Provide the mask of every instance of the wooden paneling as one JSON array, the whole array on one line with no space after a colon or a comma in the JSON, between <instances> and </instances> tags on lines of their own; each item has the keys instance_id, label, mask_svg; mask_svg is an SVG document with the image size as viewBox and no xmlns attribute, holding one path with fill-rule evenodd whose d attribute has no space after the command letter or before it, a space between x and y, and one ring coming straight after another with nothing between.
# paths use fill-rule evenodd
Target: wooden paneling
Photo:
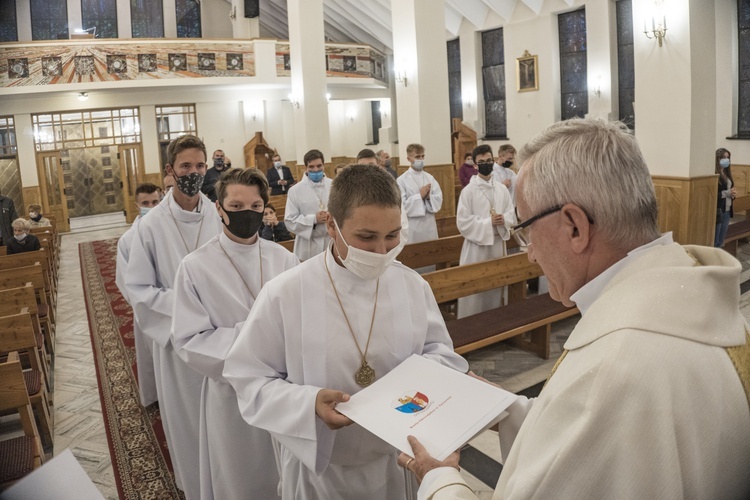
<instances>
[{"instance_id":1,"label":"wooden paneling","mask_svg":"<svg viewBox=\"0 0 750 500\"><path fill-rule=\"evenodd\" d=\"M656 176L652 177L654 183L659 211L658 221L661 232L673 231L674 240L682 244L711 245L714 237L717 196L717 175L690 178L668 177Z\"/></svg>"},{"instance_id":2,"label":"wooden paneling","mask_svg":"<svg viewBox=\"0 0 750 500\"><path fill-rule=\"evenodd\" d=\"M437 219L449 217L455 217L456 213L456 203L457 201L455 191L455 168L453 164L445 164L443 165L428 165L424 167L424 170L434 176L440 186L443 193L443 202L441 210L436 215ZM398 165L397 170L398 177L409 169L409 165Z\"/></svg>"},{"instance_id":3,"label":"wooden paneling","mask_svg":"<svg viewBox=\"0 0 750 500\"><path fill-rule=\"evenodd\" d=\"M151 183L162 188L163 188L163 183L162 185L163 177L160 173L146 173L144 177L146 183Z\"/></svg>"},{"instance_id":4,"label":"wooden paneling","mask_svg":"<svg viewBox=\"0 0 750 500\"><path fill-rule=\"evenodd\" d=\"M732 176L737 190L737 196L742 196L750 193L750 165L731 165Z\"/></svg>"},{"instance_id":5,"label":"wooden paneling","mask_svg":"<svg viewBox=\"0 0 750 500\"><path fill-rule=\"evenodd\" d=\"M28 187L22 187L22 193L24 205L23 207L16 207L19 214L22 212L25 213L26 211L26 207L31 204L35 204L42 205L41 191L39 186L32 186Z\"/></svg>"}]
</instances>

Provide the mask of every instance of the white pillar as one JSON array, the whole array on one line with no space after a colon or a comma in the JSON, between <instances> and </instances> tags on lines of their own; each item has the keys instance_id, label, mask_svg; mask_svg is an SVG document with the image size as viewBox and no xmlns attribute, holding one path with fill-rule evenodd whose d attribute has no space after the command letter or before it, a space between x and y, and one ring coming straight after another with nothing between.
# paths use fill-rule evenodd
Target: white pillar
<instances>
[{"instance_id":1,"label":"white pillar","mask_svg":"<svg viewBox=\"0 0 750 500\"><path fill-rule=\"evenodd\" d=\"M76 29L82 29L91 28L88 26L82 26L82 15L81 4L80 0L67 0L67 6L68 24L69 34L74 33Z\"/></svg>"},{"instance_id":2,"label":"white pillar","mask_svg":"<svg viewBox=\"0 0 750 500\"><path fill-rule=\"evenodd\" d=\"M18 39L19 42L27 42L32 41L31 14L30 7L30 0L17 2L16 4Z\"/></svg>"},{"instance_id":3,"label":"white pillar","mask_svg":"<svg viewBox=\"0 0 750 500\"><path fill-rule=\"evenodd\" d=\"M119 1L117 4L117 16L118 38L123 39L128 39L132 38L131 8L130 1Z\"/></svg>"},{"instance_id":4,"label":"white pillar","mask_svg":"<svg viewBox=\"0 0 750 500\"><path fill-rule=\"evenodd\" d=\"M434 0L391 0L393 34L394 64L397 77L403 77L402 81L397 83L397 99L400 160L403 165L406 161L406 146L411 143L420 143L426 148L426 164L452 164L451 150L449 98L447 61L447 49L445 35L445 12L442 5L436 9Z\"/></svg>"},{"instance_id":5,"label":"white pillar","mask_svg":"<svg viewBox=\"0 0 750 500\"><path fill-rule=\"evenodd\" d=\"M470 22L464 20L461 25L459 36L461 63L461 86L463 106L463 122L481 135L481 122L482 114L479 109L480 104L483 104L483 99L479 98L483 91L480 80L482 63L481 40L481 35Z\"/></svg>"},{"instance_id":6,"label":"white pillar","mask_svg":"<svg viewBox=\"0 0 750 500\"><path fill-rule=\"evenodd\" d=\"M35 149L32 120L30 114L14 114L14 124L16 132L18 159L21 177L21 182L24 187L38 186L39 183L36 166Z\"/></svg>"},{"instance_id":7,"label":"white pillar","mask_svg":"<svg viewBox=\"0 0 750 500\"><path fill-rule=\"evenodd\" d=\"M163 0L164 26L164 34L165 38L177 38L176 13L176 9L175 0Z\"/></svg>"},{"instance_id":8,"label":"white pillar","mask_svg":"<svg viewBox=\"0 0 750 500\"><path fill-rule=\"evenodd\" d=\"M325 63L323 0L289 0L287 4L289 25L290 44L291 83L294 106L295 131L298 163L302 165L304 154L311 149L319 149L330 160L330 141Z\"/></svg>"},{"instance_id":9,"label":"white pillar","mask_svg":"<svg viewBox=\"0 0 750 500\"><path fill-rule=\"evenodd\" d=\"M233 38L240 39L260 38L260 32L259 17L253 18L245 18L244 0L231 0L231 10L234 14L235 18L232 22Z\"/></svg>"}]
</instances>

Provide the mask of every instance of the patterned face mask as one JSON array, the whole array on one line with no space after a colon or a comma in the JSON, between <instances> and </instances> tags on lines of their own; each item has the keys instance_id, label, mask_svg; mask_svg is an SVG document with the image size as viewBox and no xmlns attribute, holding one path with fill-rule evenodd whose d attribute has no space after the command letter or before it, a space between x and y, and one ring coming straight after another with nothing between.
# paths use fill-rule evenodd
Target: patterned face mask
<instances>
[{"instance_id":1,"label":"patterned face mask","mask_svg":"<svg viewBox=\"0 0 750 500\"><path fill-rule=\"evenodd\" d=\"M183 176L178 176L174 174L177 188L184 194L189 197L192 197L199 193L204 181L204 176L197 172L194 172Z\"/></svg>"}]
</instances>

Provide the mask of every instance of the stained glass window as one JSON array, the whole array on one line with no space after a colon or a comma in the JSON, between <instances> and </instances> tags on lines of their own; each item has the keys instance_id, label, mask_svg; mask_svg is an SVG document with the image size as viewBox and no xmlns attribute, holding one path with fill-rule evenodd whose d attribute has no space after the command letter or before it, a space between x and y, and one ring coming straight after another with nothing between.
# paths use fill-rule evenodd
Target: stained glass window
<instances>
[{"instance_id":1,"label":"stained glass window","mask_svg":"<svg viewBox=\"0 0 750 500\"><path fill-rule=\"evenodd\" d=\"M133 38L164 38L163 6L162 0L130 0L131 12L131 33Z\"/></svg>"},{"instance_id":2,"label":"stained glass window","mask_svg":"<svg viewBox=\"0 0 750 500\"><path fill-rule=\"evenodd\" d=\"M117 19L117 9L116 0L81 0L82 18L82 29L96 28L95 34L96 38L118 38Z\"/></svg>"},{"instance_id":3,"label":"stained glass window","mask_svg":"<svg viewBox=\"0 0 750 500\"><path fill-rule=\"evenodd\" d=\"M738 0L738 46L739 50L738 71L738 119L737 136L743 138L750 138L750 0Z\"/></svg>"},{"instance_id":4,"label":"stained glass window","mask_svg":"<svg viewBox=\"0 0 750 500\"><path fill-rule=\"evenodd\" d=\"M371 103L372 134L372 139L371 144L379 144L379 130L382 125L382 119L380 109L380 104L381 104L379 100L372 100Z\"/></svg>"},{"instance_id":5,"label":"stained glass window","mask_svg":"<svg viewBox=\"0 0 750 500\"><path fill-rule=\"evenodd\" d=\"M504 52L503 27L493 30L482 32L482 58L483 62L482 73L483 88L485 105L485 138L507 138L507 121L505 87Z\"/></svg>"},{"instance_id":6,"label":"stained glass window","mask_svg":"<svg viewBox=\"0 0 750 500\"><path fill-rule=\"evenodd\" d=\"M0 0L0 11L3 15L0 15L0 42L9 42L18 41L17 25L16 0Z\"/></svg>"},{"instance_id":7,"label":"stained glass window","mask_svg":"<svg viewBox=\"0 0 750 500\"><path fill-rule=\"evenodd\" d=\"M585 8L567 13L558 15L560 55L561 101L561 119L563 120L575 117L584 117L588 112L588 101L586 25Z\"/></svg>"},{"instance_id":8,"label":"stained glass window","mask_svg":"<svg viewBox=\"0 0 750 500\"><path fill-rule=\"evenodd\" d=\"M177 27L177 38L201 38L201 26L200 3L198 0L175 0Z\"/></svg>"},{"instance_id":9,"label":"stained glass window","mask_svg":"<svg viewBox=\"0 0 750 500\"><path fill-rule=\"evenodd\" d=\"M69 39L67 7L67 0L30 0L31 19L32 27L32 40L44 40Z\"/></svg>"},{"instance_id":10,"label":"stained glass window","mask_svg":"<svg viewBox=\"0 0 750 500\"><path fill-rule=\"evenodd\" d=\"M635 86L633 29L632 14L632 0L618 0L616 4L616 13L618 60L618 94L619 120L625 123L633 131L635 126L634 111Z\"/></svg>"},{"instance_id":11,"label":"stained glass window","mask_svg":"<svg viewBox=\"0 0 750 500\"><path fill-rule=\"evenodd\" d=\"M463 119L463 108L461 88L461 69L460 46L460 40L456 39L447 42L448 64L449 91L450 113L451 119L456 118Z\"/></svg>"}]
</instances>

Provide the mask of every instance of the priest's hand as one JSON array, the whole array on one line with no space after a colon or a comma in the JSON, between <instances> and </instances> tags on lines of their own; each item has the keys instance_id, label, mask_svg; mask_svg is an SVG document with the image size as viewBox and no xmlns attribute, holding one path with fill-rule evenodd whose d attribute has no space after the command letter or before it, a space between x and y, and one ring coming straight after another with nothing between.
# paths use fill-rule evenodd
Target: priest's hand
<instances>
[{"instance_id":1,"label":"priest's hand","mask_svg":"<svg viewBox=\"0 0 750 500\"><path fill-rule=\"evenodd\" d=\"M341 391L326 389L322 389L317 393L315 407L316 414L330 429L334 430L353 424L352 420L335 410L336 404L340 402L346 402L350 399L349 395Z\"/></svg>"},{"instance_id":2,"label":"priest's hand","mask_svg":"<svg viewBox=\"0 0 750 500\"><path fill-rule=\"evenodd\" d=\"M414 457L413 458L402 452L398 458L397 463L414 474L418 482L421 483L425 475L430 471L436 468L443 467L453 467L460 470L459 464L460 452L457 451L448 456L443 462L439 461L430 456L422 444L413 436L408 436L408 441L412 449Z\"/></svg>"}]
</instances>

